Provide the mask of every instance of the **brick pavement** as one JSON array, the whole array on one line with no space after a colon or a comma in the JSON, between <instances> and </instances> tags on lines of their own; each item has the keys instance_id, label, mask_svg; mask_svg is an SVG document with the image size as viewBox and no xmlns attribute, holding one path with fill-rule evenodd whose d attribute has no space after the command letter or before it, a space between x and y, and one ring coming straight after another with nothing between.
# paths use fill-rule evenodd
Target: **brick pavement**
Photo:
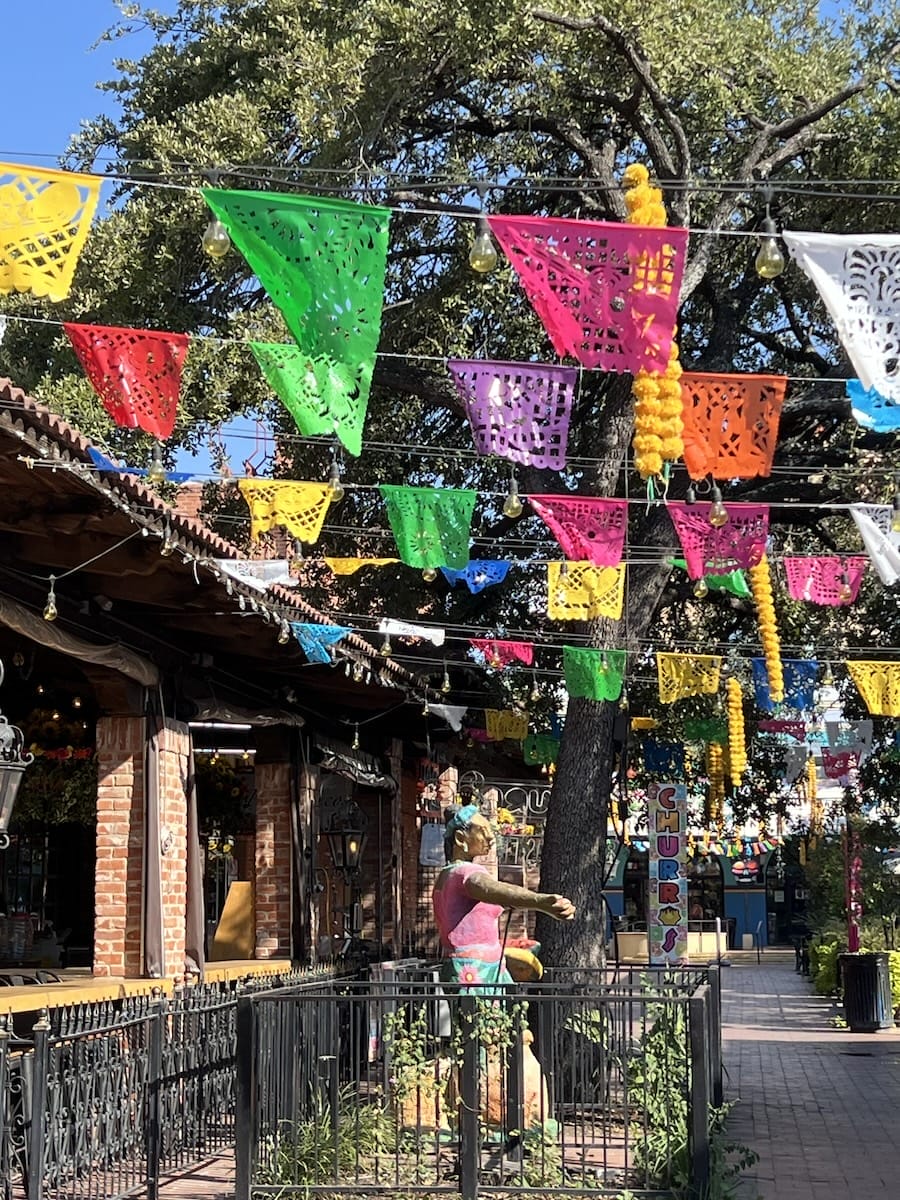
<instances>
[{"instance_id":1,"label":"brick pavement","mask_svg":"<svg viewBox=\"0 0 900 1200\"><path fill-rule=\"evenodd\" d=\"M745 961L723 970L723 1032L727 1098L738 1101L728 1121L728 1133L735 1141L755 1149L761 1160L748 1174L740 1194L743 1200L878 1200L900 1196L898 1146L900 1142L900 1031L858 1035L833 1027L828 1020L839 1011L831 1001L810 994L809 982L794 973L793 957L775 953L763 957L762 965Z\"/></svg>"}]
</instances>

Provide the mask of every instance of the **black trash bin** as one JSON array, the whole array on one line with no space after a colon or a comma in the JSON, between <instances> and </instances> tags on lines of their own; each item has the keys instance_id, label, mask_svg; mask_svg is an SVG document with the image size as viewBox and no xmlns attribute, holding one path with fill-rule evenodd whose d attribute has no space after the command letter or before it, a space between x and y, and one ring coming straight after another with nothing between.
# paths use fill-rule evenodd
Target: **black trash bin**
<instances>
[{"instance_id":1,"label":"black trash bin","mask_svg":"<svg viewBox=\"0 0 900 1200\"><path fill-rule=\"evenodd\" d=\"M889 956L885 953L842 954L839 958L843 984L843 1000L845 1017L852 1032L871 1032L893 1028L893 1012L890 983Z\"/></svg>"}]
</instances>

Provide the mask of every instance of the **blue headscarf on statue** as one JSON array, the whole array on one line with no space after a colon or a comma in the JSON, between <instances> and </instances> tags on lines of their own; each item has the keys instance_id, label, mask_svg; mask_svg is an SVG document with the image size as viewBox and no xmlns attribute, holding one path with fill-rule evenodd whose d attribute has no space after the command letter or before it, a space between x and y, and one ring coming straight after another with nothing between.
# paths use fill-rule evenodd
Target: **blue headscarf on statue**
<instances>
[{"instance_id":1,"label":"blue headscarf on statue","mask_svg":"<svg viewBox=\"0 0 900 1200\"><path fill-rule=\"evenodd\" d=\"M449 863L451 857L452 849L456 832L467 830L473 818L481 813L478 804L468 804L452 812L446 819L446 823L444 841L445 855Z\"/></svg>"}]
</instances>

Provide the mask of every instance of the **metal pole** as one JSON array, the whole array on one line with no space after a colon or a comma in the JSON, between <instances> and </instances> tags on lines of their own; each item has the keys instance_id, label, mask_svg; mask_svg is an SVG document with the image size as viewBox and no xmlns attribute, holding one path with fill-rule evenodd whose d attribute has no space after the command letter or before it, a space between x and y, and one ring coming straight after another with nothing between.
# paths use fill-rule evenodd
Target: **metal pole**
<instances>
[{"instance_id":1,"label":"metal pole","mask_svg":"<svg viewBox=\"0 0 900 1200\"><path fill-rule=\"evenodd\" d=\"M165 1001L158 994L148 1011L148 1101L146 1131L146 1179L148 1200L158 1200L161 1146L160 1131L160 1084L162 1073L162 1024L164 1019Z\"/></svg>"},{"instance_id":2,"label":"metal pole","mask_svg":"<svg viewBox=\"0 0 900 1200\"><path fill-rule=\"evenodd\" d=\"M459 1013L463 1042L463 1056L460 1071L460 1189L462 1200L477 1200L479 1188L480 1148L479 1125L480 1109L479 1082L480 1044L475 1036L477 1005L476 997L469 995L459 997Z\"/></svg>"},{"instance_id":3,"label":"metal pole","mask_svg":"<svg viewBox=\"0 0 900 1200\"><path fill-rule=\"evenodd\" d=\"M27 1193L29 1200L43 1200L45 1132L45 1115L48 1089L50 1024L47 1010L43 1010L33 1030L34 1043L31 1118L29 1134L29 1154L27 1168Z\"/></svg>"},{"instance_id":4,"label":"metal pole","mask_svg":"<svg viewBox=\"0 0 900 1200\"><path fill-rule=\"evenodd\" d=\"M722 1031L721 970L719 965L709 967L710 993L710 1001L708 1009L709 1020L712 1105L717 1108L722 1106L724 1097L723 1076Z\"/></svg>"},{"instance_id":5,"label":"metal pole","mask_svg":"<svg viewBox=\"0 0 900 1200\"><path fill-rule=\"evenodd\" d=\"M0 1016L0 1174L6 1167L10 1157L5 1147L5 1120L7 1100L8 1048L9 1041L8 1016Z\"/></svg>"},{"instance_id":6,"label":"metal pole","mask_svg":"<svg viewBox=\"0 0 900 1200\"><path fill-rule=\"evenodd\" d=\"M688 1000L689 1040L691 1063L689 1113L690 1194L698 1200L706 1196L710 1177L709 1111L709 1062L708 1027L706 1010L709 1000L710 988L708 984L703 986Z\"/></svg>"},{"instance_id":7,"label":"metal pole","mask_svg":"<svg viewBox=\"0 0 900 1200\"><path fill-rule=\"evenodd\" d=\"M254 1158L254 1141L256 1129L256 1099L257 1045L256 1012L251 996L242 996L237 1000L236 1023L237 1044L236 1055L235 1164L235 1200L250 1200L252 1171Z\"/></svg>"}]
</instances>

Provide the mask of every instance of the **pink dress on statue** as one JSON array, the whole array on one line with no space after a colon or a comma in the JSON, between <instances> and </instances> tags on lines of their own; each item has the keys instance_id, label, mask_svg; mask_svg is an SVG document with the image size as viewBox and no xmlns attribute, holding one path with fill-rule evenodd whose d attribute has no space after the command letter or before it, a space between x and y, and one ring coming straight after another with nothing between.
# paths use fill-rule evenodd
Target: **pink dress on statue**
<instances>
[{"instance_id":1,"label":"pink dress on statue","mask_svg":"<svg viewBox=\"0 0 900 1200\"><path fill-rule=\"evenodd\" d=\"M473 992L478 992L487 984L513 982L504 967L498 920L503 910L502 906L472 899L465 890L465 882L474 874L490 874L484 866L466 861L450 863L440 874L433 891L434 916L441 942L443 961L441 975L442 981L472 987Z\"/></svg>"}]
</instances>

